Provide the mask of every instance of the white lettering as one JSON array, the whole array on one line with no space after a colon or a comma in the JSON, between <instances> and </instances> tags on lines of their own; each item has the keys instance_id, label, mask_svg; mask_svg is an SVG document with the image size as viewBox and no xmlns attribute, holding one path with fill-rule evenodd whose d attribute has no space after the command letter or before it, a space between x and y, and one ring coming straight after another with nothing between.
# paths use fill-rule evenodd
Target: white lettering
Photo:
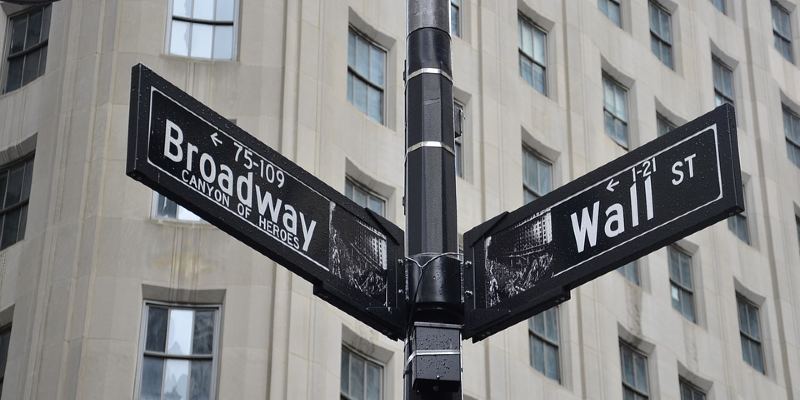
<instances>
[{"instance_id":1,"label":"white lettering","mask_svg":"<svg viewBox=\"0 0 800 400\"><path fill-rule=\"evenodd\" d=\"M307 226L304 214L300 212L301 225L303 233L303 251L307 251L312 237L313 237L314 230L317 222L315 220L311 220L311 223Z\"/></svg>"},{"instance_id":2,"label":"white lettering","mask_svg":"<svg viewBox=\"0 0 800 400\"><path fill-rule=\"evenodd\" d=\"M597 237L598 218L599 208L599 200L593 203L593 216L590 218L588 210L585 206L582 210L581 221L579 225L576 213L571 214L572 227L579 253L583 252L585 246L585 242L588 236L590 247L595 246Z\"/></svg>"},{"instance_id":3,"label":"white lettering","mask_svg":"<svg viewBox=\"0 0 800 400\"><path fill-rule=\"evenodd\" d=\"M604 230L607 237L614 237L622 233L624 233L625 229L624 224L624 213L622 205L618 203L615 203L608 208L605 213L608 218L605 223ZM616 224L616 228L612 228L612 224Z\"/></svg>"},{"instance_id":4,"label":"white lettering","mask_svg":"<svg viewBox=\"0 0 800 400\"><path fill-rule=\"evenodd\" d=\"M180 162L183 158L183 150L180 146L183 141L183 134L181 129L174 123L168 119L166 121L166 129L164 147L163 152L166 157L175 162ZM176 132L176 136L173 137L172 132ZM174 148L176 152L174 153L170 150Z\"/></svg>"}]
</instances>

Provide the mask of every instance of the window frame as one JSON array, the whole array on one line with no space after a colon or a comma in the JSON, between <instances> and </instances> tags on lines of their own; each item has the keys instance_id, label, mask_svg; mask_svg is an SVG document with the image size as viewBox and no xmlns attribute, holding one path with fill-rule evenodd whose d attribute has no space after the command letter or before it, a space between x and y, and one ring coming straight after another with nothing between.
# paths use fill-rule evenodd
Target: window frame
<instances>
[{"instance_id":1,"label":"window frame","mask_svg":"<svg viewBox=\"0 0 800 400\"><path fill-rule=\"evenodd\" d=\"M642 286L641 281L641 272L639 266L639 260L636 260L625 264L617 268L617 271L630 283L640 287Z\"/></svg>"},{"instance_id":2,"label":"window frame","mask_svg":"<svg viewBox=\"0 0 800 400\"><path fill-rule=\"evenodd\" d=\"M454 146L455 170L456 175L458 178L465 179L464 141L463 140L465 133L466 135L465 128L465 105L454 98L454 105L453 109L454 113L454 131L458 132L460 127L460 136L456 135L454 138Z\"/></svg>"},{"instance_id":3,"label":"window frame","mask_svg":"<svg viewBox=\"0 0 800 400\"><path fill-rule=\"evenodd\" d=\"M720 12L724 15L727 15L728 11L728 5L727 0L711 0L712 5Z\"/></svg>"},{"instance_id":4,"label":"window frame","mask_svg":"<svg viewBox=\"0 0 800 400\"><path fill-rule=\"evenodd\" d=\"M791 14L793 13L777 1L773 0L771 2L771 15L772 29L774 41L773 46L781 55L785 59L791 63L794 63L794 44L792 38L792 25ZM783 16L785 16L788 32L782 32L776 22L776 11ZM788 54L785 54L777 45L778 41L783 42L788 50Z\"/></svg>"},{"instance_id":5,"label":"window frame","mask_svg":"<svg viewBox=\"0 0 800 400\"><path fill-rule=\"evenodd\" d=\"M47 56L49 48L49 43L50 27L52 23L52 4L47 4L43 5L32 5L6 16L7 27L6 28L6 43L4 43L3 53L4 57L2 69L2 94L10 93L21 89L30 83L45 75L46 71ZM47 14L47 33L46 37L42 37L44 30L40 28L40 40L37 44L26 49L27 33L29 26L30 16L38 11L42 11L43 19L41 28L44 28L44 19L45 11ZM44 49L42 54L44 54L45 64L43 68L41 65L41 54L37 75L28 82L24 82L24 74L26 57L40 49ZM13 30L13 20L23 16L26 18L25 31L25 36L23 39L23 49L15 53L11 53ZM21 73L19 86L8 91L8 82L11 60L22 57L23 63Z\"/></svg>"},{"instance_id":6,"label":"window frame","mask_svg":"<svg viewBox=\"0 0 800 400\"><path fill-rule=\"evenodd\" d=\"M8 189L8 178L5 183L5 187L0 188L4 192L0 193L0 226L0 251L7 249L17 243L22 242L25 238L26 229L28 220L29 210L25 211L25 224L24 228L18 219L17 234L17 239L6 246L3 246L3 240L5 216L16 211L29 206L31 193L33 185L33 173L31 169L31 180L28 184L29 186L27 194L23 193L25 188L26 183L28 162L32 169L35 164L35 151L32 151L1 166L0 167L0 177L7 173L9 176L11 171L21 166L24 166L20 190L20 199L17 203L7 206L3 206ZM20 239L20 231L22 231L22 236ZM22 196L28 196L23 199ZM22 213L19 218L22 219Z\"/></svg>"},{"instance_id":7,"label":"window frame","mask_svg":"<svg viewBox=\"0 0 800 400\"><path fill-rule=\"evenodd\" d=\"M203 218L165 196L154 190L153 191L151 210L151 217L153 220L165 222L173 222L185 224L209 224ZM175 217L159 215L158 208L158 202L160 197L165 199L170 202L175 203L177 208ZM197 217L197 219L185 218L181 218L178 216L181 209L185 210L188 213Z\"/></svg>"},{"instance_id":8,"label":"window frame","mask_svg":"<svg viewBox=\"0 0 800 400\"><path fill-rule=\"evenodd\" d=\"M679 391L681 400L705 400L707 395L706 392L688 380L682 377L679 377ZM688 399L684 398L684 388L688 391L690 396ZM700 397L697 399L698 394Z\"/></svg>"},{"instance_id":9,"label":"window frame","mask_svg":"<svg viewBox=\"0 0 800 400\"><path fill-rule=\"evenodd\" d=\"M743 203L744 207L742 211L727 218L729 231L730 231L740 240L748 245L752 245L752 234L749 222L748 223L747 206L748 201L747 188L747 184L743 182ZM740 226L744 226L743 231L744 238L740 232Z\"/></svg>"},{"instance_id":10,"label":"window frame","mask_svg":"<svg viewBox=\"0 0 800 400\"><path fill-rule=\"evenodd\" d=\"M226 62L224 61L234 62L238 60L239 54L238 48L239 42L240 4L240 0L233 0L233 16L231 21L223 20L211 20L174 15L174 6L175 0L168 1L165 53L167 55L201 61ZM211 46L211 57L191 56L191 45L193 38L191 31L192 24L200 24L212 27ZM219 26L231 26L232 31L231 54L230 58L214 58L215 28ZM187 46L187 55L178 54L171 51L172 33L173 22L176 21L188 23L190 30L189 40ZM214 2L214 11L216 14L216 0ZM192 2L193 7L196 0L188 0Z\"/></svg>"},{"instance_id":11,"label":"window frame","mask_svg":"<svg viewBox=\"0 0 800 400\"><path fill-rule=\"evenodd\" d=\"M523 200L526 204L539 199L553 190L553 171L554 165L549 159L528 145L522 144L522 173L523 195ZM533 159L537 164L537 181L539 181L539 176L538 171L542 164L548 167L550 178L549 177L550 187L540 193L542 188L533 188L526 179L525 169L527 161L529 158ZM526 201L527 195L529 193L534 197L531 201ZM536 183L541 185L541 181Z\"/></svg>"},{"instance_id":12,"label":"window frame","mask_svg":"<svg viewBox=\"0 0 800 400\"><path fill-rule=\"evenodd\" d=\"M5 364L0 366L2 369L2 374L0 374L0 395L2 395L2 390L4 386L5 376L8 369L7 367L8 358L10 351L10 341L12 329L12 323L5 324L7 325L0 326L0 337L6 334L10 335L9 336L9 344L6 349L5 360L0 359L0 362L2 362Z\"/></svg>"},{"instance_id":13,"label":"window frame","mask_svg":"<svg viewBox=\"0 0 800 400\"><path fill-rule=\"evenodd\" d=\"M620 0L598 0L598 9L605 15L607 19L611 21L613 24L622 29L623 27L623 15L622 11L623 9L622 4ZM618 22L612 19L608 12L609 8L609 5L615 5L618 11ZM601 4L605 5L605 10L604 8Z\"/></svg>"},{"instance_id":14,"label":"window frame","mask_svg":"<svg viewBox=\"0 0 800 400\"><path fill-rule=\"evenodd\" d=\"M364 385L365 391L364 395L366 396L367 380L367 374L368 368L366 368L367 364L372 364L378 367L380 374L380 389L379 398L383 400L386 390L386 365L360 352L351 346L343 343L341 347L343 356L346 351L349 355L349 357L355 356L361 359L365 362L364 375ZM340 370L340 380L339 389L340 399L350 400L351 399L348 386L348 393L342 393L342 389L341 384L343 372ZM348 369L348 385L350 378ZM348 368L350 365L348 358ZM341 369L341 360L340 358L340 367Z\"/></svg>"},{"instance_id":15,"label":"window frame","mask_svg":"<svg viewBox=\"0 0 800 400\"><path fill-rule=\"evenodd\" d=\"M717 98L720 97L724 100L722 104L727 103L736 106L735 98L736 92L734 72L734 68L731 67L719 57L712 54L712 79L715 98L715 106L717 106ZM715 75L718 68L723 75L719 77L721 81L728 76L730 77L730 81L731 93L724 93L724 81L722 89L717 86L717 80Z\"/></svg>"},{"instance_id":16,"label":"window frame","mask_svg":"<svg viewBox=\"0 0 800 400\"><path fill-rule=\"evenodd\" d=\"M463 34L462 24L463 20L462 6L463 6L462 0L450 0L449 12L450 24L450 35L461 38ZM452 18L454 10L457 16L456 21L455 31L453 30L454 24L453 26L454 19Z\"/></svg>"},{"instance_id":17,"label":"window frame","mask_svg":"<svg viewBox=\"0 0 800 400\"><path fill-rule=\"evenodd\" d=\"M376 211L368 207L370 198L374 198L381 201L383 206L383 212L378 214L385 218L387 214L388 199L371 189L366 185L357 180L349 175L346 175L345 180L345 188L344 193L347 198L354 202L361 207L369 209L374 212ZM354 198L347 196L347 186L349 182L355 191L355 189L362 191L367 197L367 204L362 206L363 205L358 204Z\"/></svg>"},{"instance_id":18,"label":"window frame","mask_svg":"<svg viewBox=\"0 0 800 400\"><path fill-rule=\"evenodd\" d=\"M603 102L603 120L604 130L607 136L611 138L616 143L626 149L628 149L630 145L630 130L628 118L627 118L630 113L629 100L629 95L630 89L625 85L620 82L611 75L603 71L602 78ZM609 83L614 92L614 102L616 102L617 91L622 91L626 117L617 116L616 110L609 110L606 104L607 102L605 96L606 91L605 88L606 83ZM605 119L607 113L615 122L617 121L621 122L624 129L624 143L610 132L606 128Z\"/></svg>"},{"instance_id":19,"label":"window frame","mask_svg":"<svg viewBox=\"0 0 800 400\"><path fill-rule=\"evenodd\" d=\"M675 69L675 57L674 53L672 13L661 4L654 0L648 0L649 26L651 41L651 52L665 65L671 69ZM661 17L666 14L667 20L666 33L669 37L665 37L664 32L656 31L652 23L654 10L659 19L659 25L662 25ZM665 47L669 55L669 61L665 60L662 53ZM659 53L655 53L654 44L658 44ZM663 30L664 26L658 26L659 30Z\"/></svg>"},{"instance_id":20,"label":"window frame","mask_svg":"<svg viewBox=\"0 0 800 400\"><path fill-rule=\"evenodd\" d=\"M691 322L698 323L695 297L694 280L694 268L692 255L674 244L668 247L668 260L671 304L674 310L678 311L682 316ZM687 295L690 302L691 310L691 315L687 315L684 311L683 308L686 297L680 294ZM689 286L683 280L684 268L688 268L688 274L691 286ZM672 294L672 290L678 290L679 294L677 302L680 304L680 309L676 307L676 301ZM677 260L678 277L673 276L673 259Z\"/></svg>"},{"instance_id":21,"label":"window frame","mask_svg":"<svg viewBox=\"0 0 800 400\"><path fill-rule=\"evenodd\" d=\"M555 306L541 312L528 319L529 352L530 356L529 362L531 367L546 377L560 383L562 382L562 371L561 348L560 342L561 338L561 334L560 307ZM542 353L542 367L544 370L537 369L535 358L536 356L533 344L537 340L542 342L542 348L549 347L554 349L556 354L555 377L548 375L548 369L546 353ZM554 340L547 335L547 313L550 313L555 319L555 335L558 337ZM535 325L535 318L540 316L543 320L543 326L544 332L537 332Z\"/></svg>"},{"instance_id":22,"label":"window frame","mask_svg":"<svg viewBox=\"0 0 800 400\"><path fill-rule=\"evenodd\" d=\"M678 126L675 124L668 118L663 114L659 112L656 112L657 132L658 137L662 136L678 128ZM662 132L662 128L666 127L668 129Z\"/></svg>"},{"instance_id":23,"label":"window frame","mask_svg":"<svg viewBox=\"0 0 800 400\"><path fill-rule=\"evenodd\" d=\"M518 61L519 75L526 83L544 96L549 96L548 73L547 65L549 56L548 51L548 31L521 12L518 12ZM535 61L535 55L536 51L535 44L536 31L540 32L544 36L543 45L543 62ZM531 31L531 48L534 54L528 54L524 51L522 39L523 35L523 24L526 24ZM525 80L522 68L522 57L531 65L531 81ZM541 67L543 76L541 89L536 86L534 75L535 66Z\"/></svg>"},{"instance_id":24,"label":"window frame","mask_svg":"<svg viewBox=\"0 0 800 400\"><path fill-rule=\"evenodd\" d=\"M349 36L351 32L355 37L356 41L360 38L366 42L370 51L373 47L383 52L384 57L383 74L383 87L371 81L368 77L364 77L357 69L355 65L350 65L349 55L347 59L347 74L348 78L352 75L354 79L358 79L368 86L379 91L381 96L380 120L376 119L369 114L369 106L368 93L367 91L366 108L362 112L355 103L355 94L353 91L353 100L348 99L348 102L370 119L383 126L387 126L387 96L388 66L389 50L360 30L355 26L351 24L348 27L348 39L347 50L349 54ZM371 62L371 58L368 54L368 62ZM368 70L372 70L368 64ZM350 91L346 90L349 96ZM354 54L357 49L353 49Z\"/></svg>"},{"instance_id":25,"label":"window frame","mask_svg":"<svg viewBox=\"0 0 800 400\"><path fill-rule=\"evenodd\" d=\"M742 347L742 353L743 361L757 371L765 375L767 374L767 370L765 352L764 348L761 318L761 308L757 304L746 297L742 293L736 292L737 308L737 313L740 337L740 340L746 340L750 345L757 344L759 352L760 364L762 369L760 370L750 361L744 358L744 350ZM749 330L753 327L747 326L748 332L745 332L742 323L742 318L740 305L744 305L746 313L747 321L751 321L750 317L751 309L756 313L755 319L758 330L758 337L753 336Z\"/></svg>"},{"instance_id":26,"label":"window frame","mask_svg":"<svg viewBox=\"0 0 800 400\"><path fill-rule=\"evenodd\" d=\"M797 239L798 249L800 249L800 217L799 215L795 215L796 231L797 235Z\"/></svg>"},{"instance_id":27,"label":"window frame","mask_svg":"<svg viewBox=\"0 0 800 400\"><path fill-rule=\"evenodd\" d=\"M785 137L787 144L787 156L792 163L797 167L800 168L800 115L783 103L782 108L782 113ZM790 127L787 126L787 118L792 126ZM796 138L790 136L795 134Z\"/></svg>"},{"instance_id":28,"label":"window frame","mask_svg":"<svg viewBox=\"0 0 800 400\"><path fill-rule=\"evenodd\" d=\"M157 357L165 361L171 359L191 361L196 360L206 360L211 359L211 369L210 374L211 380L209 391L211 398L217 398L219 364L221 357L221 341L222 325L224 318L224 305L220 303L190 303L172 302L144 299L142 307L142 319L139 337L137 376L135 387L135 393L136 399L141 399L143 386L144 362L144 356ZM167 308L167 331L169 327L169 310L175 308L195 311L200 310L215 310L214 337L212 341L212 350L211 355L177 355L148 351L146 347L147 339L147 330L149 322L149 306ZM162 391L163 389L163 378L166 368L162 369ZM191 365L190 363L189 382L191 382Z\"/></svg>"},{"instance_id":29,"label":"window frame","mask_svg":"<svg viewBox=\"0 0 800 400\"><path fill-rule=\"evenodd\" d=\"M626 390L632 391L634 395L647 399L651 399L650 388L651 388L650 377L649 359L648 355L630 343L621 339L619 340L620 355L621 380L623 391L623 397ZM637 375L636 376L635 357L638 356L644 360L645 370L645 382L647 386L647 391L646 393L635 387ZM626 382L622 358L624 357L623 351L627 351L631 353L631 361L633 366L634 382L632 383Z\"/></svg>"}]
</instances>

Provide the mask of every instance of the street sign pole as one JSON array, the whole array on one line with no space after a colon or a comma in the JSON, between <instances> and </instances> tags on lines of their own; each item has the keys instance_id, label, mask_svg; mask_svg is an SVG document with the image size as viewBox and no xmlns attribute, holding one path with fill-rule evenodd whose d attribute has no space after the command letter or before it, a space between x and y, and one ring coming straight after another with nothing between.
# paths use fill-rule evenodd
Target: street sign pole
<instances>
[{"instance_id":1,"label":"street sign pole","mask_svg":"<svg viewBox=\"0 0 800 400\"><path fill-rule=\"evenodd\" d=\"M461 371L460 338L463 310L460 258L458 254L456 210L454 132L449 5L448 0L408 0L408 25L406 71L406 112L405 201L407 221L406 247L408 256L405 261L409 307L409 321L406 339L406 355L404 373L405 399L461 399Z\"/></svg>"}]
</instances>

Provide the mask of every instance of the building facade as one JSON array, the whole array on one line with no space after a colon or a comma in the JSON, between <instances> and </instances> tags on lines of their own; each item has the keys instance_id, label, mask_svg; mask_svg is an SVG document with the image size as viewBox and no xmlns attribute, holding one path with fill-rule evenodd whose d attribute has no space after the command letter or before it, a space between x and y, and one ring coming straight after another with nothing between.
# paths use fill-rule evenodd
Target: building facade
<instances>
[{"instance_id":1,"label":"building facade","mask_svg":"<svg viewBox=\"0 0 800 400\"><path fill-rule=\"evenodd\" d=\"M131 67L141 62L346 195L404 227L403 209L405 2L392 0L61 0L41 9L1 2L0 186L3 194L0 219L0 382L3 399L402 399L403 343L390 340L314 296L308 283L125 175ZM458 141L458 225L460 233L503 211L514 209L727 101L735 105L747 209L743 215L716 224L572 291L570 301L480 342L463 344L465 399L800 399L800 2L793 0L450 0L454 90L462 136Z\"/></svg>"}]
</instances>

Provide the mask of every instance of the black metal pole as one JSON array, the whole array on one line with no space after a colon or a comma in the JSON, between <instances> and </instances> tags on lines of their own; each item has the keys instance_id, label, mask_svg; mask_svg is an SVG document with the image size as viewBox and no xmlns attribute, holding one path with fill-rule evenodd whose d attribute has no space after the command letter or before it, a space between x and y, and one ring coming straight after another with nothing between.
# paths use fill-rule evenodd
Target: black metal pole
<instances>
[{"instance_id":1,"label":"black metal pole","mask_svg":"<svg viewBox=\"0 0 800 400\"><path fill-rule=\"evenodd\" d=\"M408 25L406 71L406 187L405 198L407 222L406 246L408 257L406 264L409 301L409 329L406 341L406 362L404 373L405 399L461 399L461 373L460 330L463 323L463 306L461 276L461 265L458 254L456 208L453 100L449 26L449 0L408 0Z\"/></svg>"}]
</instances>

